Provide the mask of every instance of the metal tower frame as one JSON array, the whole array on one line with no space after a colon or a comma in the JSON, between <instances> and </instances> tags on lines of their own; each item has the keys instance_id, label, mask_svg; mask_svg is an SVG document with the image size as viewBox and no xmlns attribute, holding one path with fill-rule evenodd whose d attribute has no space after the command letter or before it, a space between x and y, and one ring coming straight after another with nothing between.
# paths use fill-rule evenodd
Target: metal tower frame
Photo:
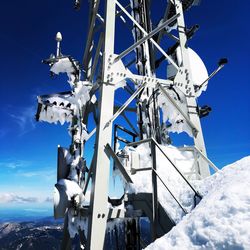
<instances>
[{"instance_id":1,"label":"metal tower frame","mask_svg":"<svg viewBox=\"0 0 250 250\"><path fill-rule=\"evenodd\" d=\"M108 219L118 218L134 218L137 210L143 210L146 215L151 218L152 230L152 238L156 238L170 230L175 225L163 210L158 200L157 187L157 181L162 181L156 170L157 161L156 154L156 149L161 150L160 146L161 142L160 113L157 103L157 94L161 93L181 116L191 131L194 141L194 147L185 147L180 150L192 150L197 157L195 161L194 172L197 179L206 177L210 175L209 165L216 171L216 166L207 158L205 145L200 120L201 114L198 106L196 93L210 78L197 87L193 81L188 48L188 41L195 32L196 27L189 29L185 26L184 17L184 11L198 2L194 0L169 0L163 18L153 30L150 15L150 0L134 0L125 7L117 0L106 0L105 15L104 19L99 13L101 0L90 0L89 30L81 69L80 64L70 56L64 56L61 52L60 44L62 37L57 34L57 51L56 56L44 61L52 67L61 60L68 60L72 67L73 80L70 80L73 91L39 97L37 120L43 120L41 113L55 106L68 114L71 127L72 143L69 151L72 159L69 170L68 163L65 158L65 150L59 147L58 152L58 182L62 179L73 181L82 188L82 193L73 197L70 201L62 197L65 190L57 183L56 187L60 192L59 203L56 208L55 217L65 217L64 236L61 249L70 249L71 242L68 231L68 212L73 209L76 216L88 218L88 231L86 239L79 228L81 246L91 250L103 250ZM119 139L127 143L129 142L114 135L114 122L120 114L124 117L135 140L128 145L133 146L143 143L150 143L153 163L152 169L144 169L152 172L152 195L145 194L133 195L129 194L123 202L131 202L135 208L134 215L130 215L117 208L108 208L109 196L108 192L111 160L115 162L123 177L129 183L133 182L117 156L116 147L112 148L113 141ZM117 18L129 20L133 27L134 43L119 54L115 54ZM116 107L114 102L117 85L123 81L128 81L135 86L127 86L123 89L131 94L123 105ZM88 169L84 159L84 150L86 142L96 133L95 150L91 165ZM172 77L164 79L158 78L156 70L160 63L164 60L168 61L175 73ZM89 101L80 104L74 109L70 108L72 98L82 98L78 92L79 84L89 90ZM186 99L187 113L183 110L169 92L171 88L182 92ZM124 112L131 110L130 105L135 99L138 105L132 111L137 113L139 133ZM195 197L201 198L198 192L194 189L187 176L179 171L169 157L162 152L181 176L194 192ZM89 207L81 207L80 202L90 185L91 180L91 195ZM82 134L89 132L87 127L88 117L92 112L96 123L96 128L86 136ZM170 37L176 43L166 50L161 44L164 36ZM136 51L134 58L126 66L123 58ZM181 61L177 61L175 53L178 47L180 51ZM138 73L133 73L128 69L132 65L136 65ZM92 101L96 92L99 92L98 104ZM215 74L225 65L223 59L218 69L211 76ZM63 101L59 108L53 97ZM174 26L179 36L170 33ZM163 215L166 221L160 226L160 219ZM78 9L81 1L76 1L75 5ZM73 178L72 172L77 172L77 178ZM180 207L185 211L181 204L176 200ZM148 206L152 207L150 211L146 211ZM129 129L118 126L125 131ZM157 59L160 51L161 58ZM137 134L139 139L135 141ZM167 186L163 183L169 192Z\"/></svg>"}]
</instances>

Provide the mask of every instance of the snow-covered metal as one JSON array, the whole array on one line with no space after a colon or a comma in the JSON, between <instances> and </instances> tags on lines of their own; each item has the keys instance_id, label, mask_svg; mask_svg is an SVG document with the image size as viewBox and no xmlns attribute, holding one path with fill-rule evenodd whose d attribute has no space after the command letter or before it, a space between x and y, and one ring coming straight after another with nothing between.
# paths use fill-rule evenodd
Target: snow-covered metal
<instances>
[{"instance_id":1,"label":"snow-covered metal","mask_svg":"<svg viewBox=\"0 0 250 250\"><path fill-rule=\"evenodd\" d=\"M117 0L107 0L104 8L100 0L90 0L89 30L86 36L86 45L82 64L71 56L63 54L61 49L62 35L58 32L56 36L57 45L56 54L43 62L48 64L52 75L66 73L71 91L38 97L37 121L69 123L69 133L72 139L69 149L58 146L58 172L54 195L54 218L65 218L62 249L71 249L71 239L78 233L81 249L99 250L105 248L105 236L108 231L124 230L125 240L127 249L141 249L143 244L139 234L140 218L149 217L153 240L168 232L184 215L190 211L202 197L193 184L194 180L205 178L210 175L210 166L216 171L216 167L207 157L200 119L208 114L211 108L207 106L199 107L196 100L207 88L208 82L227 62L222 60L218 69L209 76L202 60L187 44L197 29L196 25L189 29L184 23L184 12L199 2L192 0L166 0L166 9L156 24L152 20L151 5L156 3L149 0L129 0L126 6ZM112 198L109 193L110 171L120 177L123 183L124 191L121 198ZM171 133L186 133L195 141L193 146L176 148L171 137ZM95 137L95 141L91 164L85 162L91 148L85 146L91 137ZM127 49L120 50L119 42L126 45ZM80 9L80 1L75 1L75 8ZM165 77L158 76L165 72ZM105 17L100 16L104 11ZM126 26L131 27L127 32ZM125 23L125 30L121 29ZM124 95L127 99L122 101ZM174 40L174 44L168 40ZM118 135L122 132L123 136Z\"/></svg>"}]
</instances>

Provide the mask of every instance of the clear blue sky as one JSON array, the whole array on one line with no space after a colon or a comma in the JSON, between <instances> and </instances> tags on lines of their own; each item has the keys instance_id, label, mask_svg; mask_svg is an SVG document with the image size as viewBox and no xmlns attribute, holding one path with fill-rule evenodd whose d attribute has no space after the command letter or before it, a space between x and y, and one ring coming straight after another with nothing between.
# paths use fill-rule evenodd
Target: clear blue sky
<instances>
[{"instance_id":1,"label":"clear blue sky","mask_svg":"<svg viewBox=\"0 0 250 250\"><path fill-rule=\"evenodd\" d=\"M0 112L1 116L0 131L0 207L16 207L18 203L23 208L38 208L51 206L50 202L44 202L48 197L52 197L53 186L56 180L56 160L57 144L68 146L70 139L66 131L67 126L53 125L42 123L37 124L33 119L36 111L36 96L41 94L52 93L68 89L66 78L62 77L52 80L49 76L48 68L41 64L41 60L47 58L51 53L55 53L55 43L54 38L57 31L61 31L63 35L63 52L81 60L86 38L88 1L83 1L81 12L75 12L72 7L73 0L52 0L34 1L28 0L22 1L14 0L12 1L2 1L0 11L0 44L1 52L0 57L1 85ZM250 53L249 42L250 38L249 19L250 2L245 0L241 6L240 1L225 0L215 1L203 0L200 7L194 8L187 13L186 20L188 25L199 24L200 29L189 45L202 57L210 73L214 70L220 57L228 57L229 63L221 73L211 80L207 91L199 100L200 105L209 104L213 109L212 113L202 121L207 149L209 157L220 167L239 159L250 154L250 134L249 130L250 118L249 113L250 109L249 90L250 92L249 61ZM166 0L157 0L158 4L154 10L160 12ZM115 50L119 52L119 45ZM31 198L38 197L38 201ZM123 43L127 42L125 36Z\"/></svg>"}]
</instances>

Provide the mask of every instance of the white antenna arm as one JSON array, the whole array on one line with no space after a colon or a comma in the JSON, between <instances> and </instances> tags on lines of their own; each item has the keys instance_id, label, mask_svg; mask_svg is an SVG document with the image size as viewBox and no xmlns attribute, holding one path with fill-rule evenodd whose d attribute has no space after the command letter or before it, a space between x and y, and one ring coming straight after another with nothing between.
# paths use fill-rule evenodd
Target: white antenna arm
<instances>
[{"instance_id":1,"label":"white antenna arm","mask_svg":"<svg viewBox=\"0 0 250 250\"><path fill-rule=\"evenodd\" d=\"M57 32L56 37L57 38L55 38L57 42L57 46L56 57L59 57L61 55L61 51L60 44L62 40L62 34L59 32Z\"/></svg>"}]
</instances>

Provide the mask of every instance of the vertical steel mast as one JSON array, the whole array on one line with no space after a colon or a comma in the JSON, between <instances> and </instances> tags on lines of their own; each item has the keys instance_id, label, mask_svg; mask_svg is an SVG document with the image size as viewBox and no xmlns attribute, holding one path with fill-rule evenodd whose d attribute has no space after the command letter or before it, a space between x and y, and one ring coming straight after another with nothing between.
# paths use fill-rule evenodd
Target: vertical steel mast
<instances>
[{"instance_id":1,"label":"vertical steel mast","mask_svg":"<svg viewBox=\"0 0 250 250\"><path fill-rule=\"evenodd\" d=\"M197 134L194 138L194 143L197 148L206 156L207 156L202 129L198 112L197 111L197 104L195 94L194 82L193 81L192 72L190 68L190 62L191 58L189 56L187 44L188 42L186 32L186 28L184 18L182 2L179 0L174 0L176 14L179 14L177 21L177 25L179 36L179 41L182 60L180 67L176 76L180 75L180 79L183 81L182 77L186 77L184 82L186 83L185 87L189 90L186 96L188 112L190 120L194 125L197 130ZM206 177L210 175L209 168L208 164L204 160L200 158L197 165L197 170L199 174L200 174L202 178Z\"/></svg>"},{"instance_id":2,"label":"vertical steel mast","mask_svg":"<svg viewBox=\"0 0 250 250\"><path fill-rule=\"evenodd\" d=\"M87 248L93 250L98 249L102 249L104 245L105 234L108 215L108 208L107 204L108 198L109 178L110 170L110 160L105 151L105 146L112 143L112 122L109 123L113 115L114 105L114 98L115 86L109 83L109 79L111 75L111 63L113 59L114 50L115 28L115 19L116 7L115 0L108 0L106 3L106 10L104 44L102 75L100 91L100 96L99 109L100 113L99 122L97 129L95 163L93 171L91 198L90 206L91 214L89 219ZM106 126L107 122L110 125ZM98 240L96 239L98 234Z\"/></svg>"}]
</instances>

